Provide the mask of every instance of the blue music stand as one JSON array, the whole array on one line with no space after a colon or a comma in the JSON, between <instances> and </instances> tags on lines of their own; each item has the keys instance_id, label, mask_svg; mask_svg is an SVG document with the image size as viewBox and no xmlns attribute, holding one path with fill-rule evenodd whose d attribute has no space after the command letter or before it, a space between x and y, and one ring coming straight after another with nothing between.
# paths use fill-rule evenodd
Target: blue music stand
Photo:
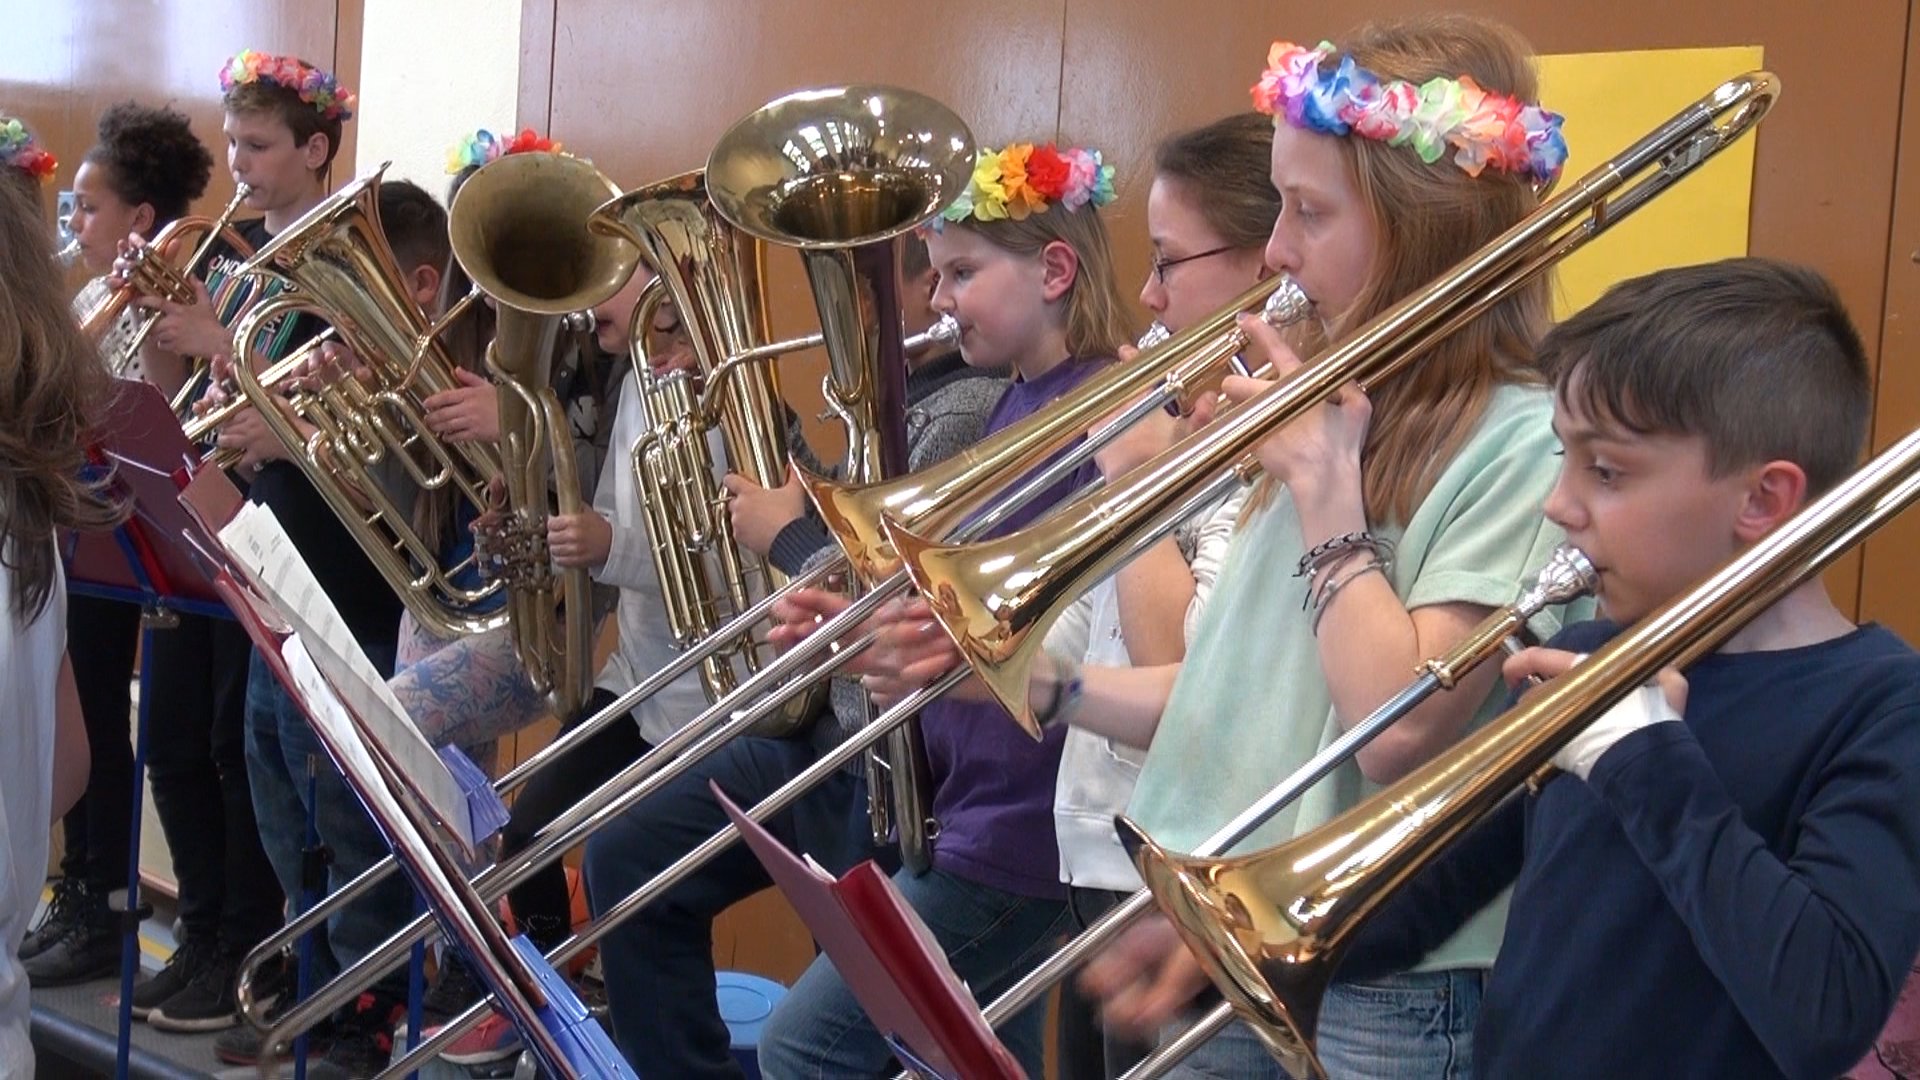
<instances>
[{"instance_id":1,"label":"blue music stand","mask_svg":"<svg viewBox=\"0 0 1920 1080\"><path fill-rule=\"evenodd\" d=\"M118 380L101 443L90 454L89 474L97 480L112 476L111 483L133 503L134 513L112 532L62 536L62 555L71 592L139 605L142 610L138 709L134 740L132 812L129 833L129 863L125 898L117 905L123 939L115 1078L128 1076L131 1047L131 997L138 968L138 928L143 917L139 874L146 742L152 703L153 634L177 625L179 613L231 618L202 565L193 557L188 538L197 528L177 502L178 474L198 458L160 391L143 382Z\"/></svg>"}]
</instances>

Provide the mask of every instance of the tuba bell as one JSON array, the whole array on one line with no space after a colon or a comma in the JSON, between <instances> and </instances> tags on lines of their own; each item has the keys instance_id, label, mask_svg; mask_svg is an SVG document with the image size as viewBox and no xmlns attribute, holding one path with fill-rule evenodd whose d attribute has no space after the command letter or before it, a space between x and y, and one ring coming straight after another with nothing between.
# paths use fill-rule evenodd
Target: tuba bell
<instances>
[{"instance_id":1,"label":"tuba bell","mask_svg":"<svg viewBox=\"0 0 1920 1080\"><path fill-rule=\"evenodd\" d=\"M865 485L906 472L906 353L898 246L952 202L968 183L974 159L974 140L963 121L938 101L910 91L870 85L804 91L776 100L738 122L716 143L706 170L708 192L719 214L749 236L800 250L816 304L830 367L822 392L847 433L844 479ZM925 755L916 724L897 728L884 753L867 757L870 822L877 842L897 834L904 863L916 870L929 866L936 827L928 811Z\"/></svg>"},{"instance_id":2,"label":"tuba bell","mask_svg":"<svg viewBox=\"0 0 1920 1080\"><path fill-rule=\"evenodd\" d=\"M619 190L590 163L560 153L529 153L504 156L476 171L461 188L448 217L454 255L480 292L496 301L497 331L487 353L487 366L504 381L499 400L507 507L476 532L476 550L492 573L510 584L515 650L537 689L549 693L556 714L574 714L589 696L593 676L591 582L584 567L556 571L546 549L549 479L561 515L580 512L581 490L566 417L549 385L554 345L566 316L597 305L619 290L635 269L638 255L616 240L590 234L584 225L592 210ZM557 603L562 621L558 634L553 623Z\"/></svg>"}]
</instances>

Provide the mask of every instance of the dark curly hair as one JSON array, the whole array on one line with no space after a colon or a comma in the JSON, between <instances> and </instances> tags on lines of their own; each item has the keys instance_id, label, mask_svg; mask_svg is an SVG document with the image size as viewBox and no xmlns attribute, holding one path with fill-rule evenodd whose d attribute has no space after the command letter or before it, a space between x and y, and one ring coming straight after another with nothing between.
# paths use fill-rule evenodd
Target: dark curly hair
<instances>
[{"instance_id":1,"label":"dark curly hair","mask_svg":"<svg viewBox=\"0 0 1920 1080\"><path fill-rule=\"evenodd\" d=\"M148 107L129 101L113 105L99 117L96 144L85 154L85 160L105 170L110 188L128 205L152 204L155 214L155 230L186 214L189 205L203 194L211 178L213 160L209 151L192 132L187 116L171 109Z\"/></svg>"}]
</instances>

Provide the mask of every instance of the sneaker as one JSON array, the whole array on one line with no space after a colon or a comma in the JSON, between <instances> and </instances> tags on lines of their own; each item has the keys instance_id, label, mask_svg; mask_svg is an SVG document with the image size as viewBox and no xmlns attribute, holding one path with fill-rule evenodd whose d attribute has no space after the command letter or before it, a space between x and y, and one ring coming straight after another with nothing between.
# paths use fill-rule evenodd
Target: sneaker
<instances>
[{"instance_id":1,"label":"sneaker","mask_svg":"<svg viewBox=\"0 0 1920 1080\"><path fill-rule=\"evenodd\" d=\"M464 1012L486 995L486 990L462 955L450 950L444 955L436 980L423 997L421 1009L430 1023L443 1023Z\"/></svg>"},{"instance_id":2,"label":"sneaker","mask_svg":"<svg viewBox=\"0 0 1920 1080\"><path fill-rule=\"evenodd\" d=\"M185 1033L224 1031L240 1023L236 996L238 958L229 951L220 950L191 978L186 987L154 1008L147 1017L148 1024L158 1030Z\"/></svg>"},{"instance_id":3,"label":"sneaker","mask_svg":"<svg viewBox=\"0 0 1920 1080\"><path fill-rule=\"evenodd\" d=\"M516 1027L502 1014L495 1012L489 1014L486 1019L457 1038L439 1055L441 1060L452 1064L466 1066L487 1064L517 1056L522 1048L522 1039ZM438 1029L429 1028L426 1035L430 1038L438 1033Z\"/></svg>"},{"instance_id":4,"label":"sneaker","mask_svg":"<svg viewBox=\"0 0 1920 1080\"><path fill-rule=\"evenodd\" d=\"M73 892L69 907L60 913L59 932L37 953L23 963L32 987L49 988L91 981L117 972L120 968L123 945L122 935L117 931L115 916L108 906L106 896L82 886Z\"/></svg>"},{"instance_id":5,"label":"sneaker","mask_svg":"<svg viewBox=\"0 0 1920 1080\"><path fill-rule=\"evenodd\" d=\"M213 1044L216 1057L225 1064L240 1066L258 1066L263 1058L266 1032L247 1023L241 1023L216 1037ZM324 1021L308 1033L308 1050L310 1058L325 1052L331 1043L332 1026L330 1021ZM291 998L282 996L268 1011L268 1023L276 1023L292 1003ZM277 1056L277 1061L291 1061L291 1049L287 1053Z\"/></svg>"},{"instance_id":6,"label":"sneaker","mask_svg":"<svg viewBox=\"0 0 1920 1080\"><path fill-rule=\"evenodd\" d=\"M154 1010L185 990L202 971L218 960L217 944L203 936L188 939L170 956L162 970L135 987L132 996L132 1015L137 1019L146 1020Z\"/></svg>"},{"instance_id":7,"label":"sneaker","mask_svg":"<svg viewBox=\"0 0 1920 1080\"><path fill-rule=\"evenodd\" d=\"M363 993L348 1012L336 1019L332 1042L321 1059L310 1066L308 1072L309 1080L359 1080L383 1072L392 1061L395 1027L405 1017L406 1005L374 992Z\"/></svg>"},{"instance_id":8,"label":"sneaker","mask_svg":"<svg viewBox=\"0 0 1920 1080\"><path fill-rule=\"evenodd\" d=\"M77 922L85 910L89 888L83 880L64 877L55 880L52 889L52 897L41 919L24 938L16 955L24 961L43 952L63 937Z\"/></svg>"}]
</instances>

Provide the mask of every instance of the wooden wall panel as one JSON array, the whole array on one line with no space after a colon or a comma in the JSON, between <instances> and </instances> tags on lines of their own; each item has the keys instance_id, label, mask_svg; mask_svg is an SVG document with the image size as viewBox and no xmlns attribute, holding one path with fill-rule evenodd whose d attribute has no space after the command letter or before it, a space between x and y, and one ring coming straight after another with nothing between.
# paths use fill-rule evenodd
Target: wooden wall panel
<instances>
[{"instance_id":1,"label":"wooden wall panel","mask_svg":"<svg viewBox=\"0 0 1920 1080\"><path fill-rule=\"evenodd\" d=\"M362 0L207 0L203 2L155 4L149 0L36 0L9 7L5 56L0 62L0 109L23 116L60 159L57 189L69 189L81 155L92 145L96 119L107 105L129 98L150 104L170 104L186 113L218 166L201 207L214 214L231 197L234 182L225 169L218 71L224 59L244 47L294 53L336 71L349 86L357 86ZM334 177L352 177L353 136L350 122Z\"/></svg>"},{"instance_id":2,"label":"wooden wall panel","mask_svg":"<svg viewBox=\"0 0 1920 1080\"><path fill-rule=\"evenodd\" d=\"M1908 24L1905 82L1900 99L1901 122L1894 185L1895 194L1886 265L1886 296L1883 316L1879 322L1879 384L1876 399L1874 449L1883 449L1920 426L1920 4ZM1920 643L1920 567L1914 556L1920 549L1920 513L1910 511L1885 528L1866 546L1859 605L1861 617L1885 623L1911 643ZM1867 313L1855 309L1863 330L1871 334L1875 328Z\"/></svg>"}]
</instances>

